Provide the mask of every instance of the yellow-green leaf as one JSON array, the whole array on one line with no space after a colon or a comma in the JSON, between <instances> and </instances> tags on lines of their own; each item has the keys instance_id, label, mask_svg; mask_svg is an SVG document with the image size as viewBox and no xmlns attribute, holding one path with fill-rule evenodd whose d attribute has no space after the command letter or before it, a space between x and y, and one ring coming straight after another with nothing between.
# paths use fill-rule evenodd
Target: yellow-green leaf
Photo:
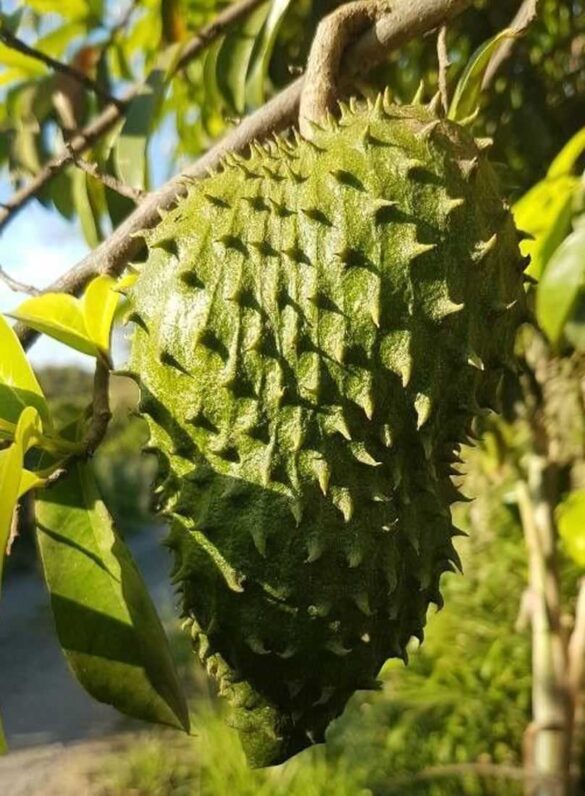
<instances>
[{"instance_id":1,"label":"yellow-green leaf","mask_svg":"<svg viewBox=\"0 0 585 796\"><path fill-rule=\"evenodd\" d=\"M583 128L574 135L553 160L548 170L547 175L549 179L571 174L576 162L585 150L585 128Z\"/></svg>"},{"instance_id":2,"label":"yellow-green leaf","mask_svg":"<svg viewBox=\"0 0 585 796\"><path fill-rule=\"evenodd\" d=\"M79 300L69 295L57 293L46 293L26 300L10 315L39 332L46 334L83 353L93 356L97 356L99 352L96 343L92 340L86 327L82 305Z\"/></svg>"},{"instance_id":3,"label":"yellow-green leaf","mask_svg":"<svg viewBox=\"0 0 585 796\"><path fill-rule=\"evenodd\" d=\"M0 419L15 424L25 406L35 406L46 425L50 425L49 410L41 388L13 329L7 322L4 317L0 315L0 349L2 353L0 359Z\"/></svg>"},{"instance_id":4,"label":"yellow-green leaf","mask_svg":"<svg viewBox=\"0 0 585 796\"><path fill-rule=\"evenodd\" d=\"M559 532L568 554L580 567L585 568L585 490L575 490L557 507L556 515Z\"/></svg>"},{"instance_id":5,"label":"yellow-green leaf","mask_svg":"<svg viewBox=\"0 0 585 796\"><path fill-rule=\"evenodd\" d=\"M5 755L8 750L2 722L1 717L0 718L0 755Z\"/></svg>"},{"instance_id":6,"label":"yellow-green leaf","mask_svg":"<svg viewBox=\"0 0 585 796\"><path fill-rule=\"evenodd\" d=\"M566 175L540 181L522 197L513 207L514 220L518 228L534 237L521 242L522 254L530 256L531 261L526 273L538 280L544 271L550 258L569 232L571 227L574 193L580 182L576 177Z\"/></svg>"},{"instance_id":7,"label":"yellow-green leaf","mask_svg":"<svg viewBox=\"0 0 585 796\"><path fill-rule=\"evenodd\" d=\"M112 325L120 295L117 291L118 283L111 276L101 275L91 281L86 290L82 301L83 315L87 332L89 337L101 352L107 354L110 344L110 337Z\"/></svg>"},{"instance_id":8,"label":"yellow-green leaf","mask_svg":"<svg viewBox=\"0 0 585 796\"><path fill-rule=\"evenodd\" d=\"M0 451L0 591L1 589L2 577L7 546L10 534L13 513L18 499L21 478L23 455L21 445L15 442L7 449Z\"/></svg>"},{"instance_id":9,"label":"yellow-green leaf","mask_svg":"<svg viewBox=\"0 0 585 796\"><path fill-rule=\"evenodd\" d=\"M30 473L23 479L23 466L25 454L38 440L42 432L41 419L36 409L30 405L23 409L16 426L14 443L8 448L0 451L0 590L1 585L5 554L11 527L13 513L19 497L32 486L34 479L29 478Z\"/></svg>"}]
</instances>

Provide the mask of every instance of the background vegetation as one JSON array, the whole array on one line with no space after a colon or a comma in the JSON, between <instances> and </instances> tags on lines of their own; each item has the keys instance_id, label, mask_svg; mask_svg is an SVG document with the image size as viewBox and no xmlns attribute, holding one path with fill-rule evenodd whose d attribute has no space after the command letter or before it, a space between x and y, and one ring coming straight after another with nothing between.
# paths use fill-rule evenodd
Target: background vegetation
<instances>
[{"instance_id":1,"label":"background vegetation","mask_svg":"<svg viewBox=\"0 0 585 796\"><path fill-rule=\"evenodd\" d=\"M534 643L529 586L534 587L534 554L528 533L536 506L544 504L554 545L549 570L558 592L558 625L552 629L565 643L575 619L579 583L585 568L585 458L584 391L585 255L582 177L585 141L577 136L585 121L585 3L541 0L538 18L489 80L473 128L477 135L494 137L493 152L509 202L517 202L518 224L537 238L524 244L532 257L531 274L541 285L529 294L541 331L524 331L518 343L519 376L509 375L503 389L504 418L484 417L478 427L479 444L465 451L463 490L476 500L458 508L457 522L470 536L459 541L465 574L444 577L445 610L430 618L424 647L412 650L409 668L391 661L382 672L379 693L354 696L343 717L331 727L326 748L310 750L279 769L260 773L248 770L236 738L220 719L221 708L209 690L178 631L172 645L189 692L197 741L164 731L148 731L95 775L96 794L210 794L306 795L513 796L523 793L522 766L530 761ZM238 25L205 49L169 82L174 45L187 41L226 5L215 0L151 0L122 4L85 0L65 3L29 0L22 15L12 4L10 28L48 55L75 65L109 94L119 95L146 76L153 91L132 103L126 117L90 150L89 161L140 190L150 188L201 154L241 116L288 83L303 66L318 21L340 3L330 0L301 0L261 5L247 20L244 34ZM27 183L75 132L98 114L105 100L5 44L0 45L0 160L15 189ZM132 415L137 393L125 379L113 384L114 419L96 460L98 478L110 509L125 532L146 532L155 519L148 513L154 462L140 451L146 439L142 421ZM133 202L72 165L44 186L37 199L68 219L77 219L90 246L94 246L133 209ZM394 54L359 87L366 95L387 84L398 101L410 101L422 80L427 100L438 87L436 36L428 35ZM473 50L508 24L520 6L518 1L480 2L448 26L449 82L459 77ZM49 369L38 374L60 425L76 415L91 400L91 377L78 369ZM585 785L584 708L574 704L574 793ZM25 513L12 565L33 560ZM561 165L553 160L571 138L575 143ZM566 260L575 261L568 285Z\"/></svg>"}]
</instances>

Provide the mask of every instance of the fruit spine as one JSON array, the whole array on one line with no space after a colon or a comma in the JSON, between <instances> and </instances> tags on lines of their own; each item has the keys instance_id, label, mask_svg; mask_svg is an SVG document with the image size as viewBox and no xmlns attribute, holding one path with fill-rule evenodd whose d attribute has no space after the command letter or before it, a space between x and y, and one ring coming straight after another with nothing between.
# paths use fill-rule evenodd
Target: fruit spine
<instances>
[{"instance_id":1,"label":"fruit spine","mask_svg":"<svg viewBox=\"0 0 585 796\"><path fill-rule=\"evenodd\" d=\"M273 765L323 738L325 730L356 689L375 688L377 672L388 657L404 657L408 639L422 636L428 602L440 603L439 576L457 562L449 506L458 497L449 477L474 415L497 404L498 384L511 363L514 334L524 312L523 265L511 216L499 197L495 176L478 141L457 124L437 117L426 105L395 107L380 96L374 105L343 107L340 120L316 130L312 141L277 138L265 146L254 146L250 157L227 156L222 171L189 188L188 195L146 238L151 253L132 294L136 327L131 366L142 384L142 406L160 462L159 502L172 523L168 543L176 555L175 579L198 654L231 704L231 723L238 728L251 765Z\"/></svg>"}]
</instances>

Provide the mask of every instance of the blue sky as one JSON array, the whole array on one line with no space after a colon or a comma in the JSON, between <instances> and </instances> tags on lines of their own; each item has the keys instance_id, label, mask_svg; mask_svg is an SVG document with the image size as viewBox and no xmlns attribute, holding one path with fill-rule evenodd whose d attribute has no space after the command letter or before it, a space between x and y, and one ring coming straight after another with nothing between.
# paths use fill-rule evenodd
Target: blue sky
<instances>
[{"instance_id":1,"label":"blue sky","mask_svg":"<svg viewBox=\"0 0 585 796\"><path fill-rule=\"evenodd\" d=\"M46 286L84 256L89 251L78 224L67 223L58 213L44 208L34 199L8 226L0 235L0 264L14 278L41 288ZM34 365L75 363L91 367L90 359L46 338L41 338L30 351L30 358ZM25 296L12 292L0 279L0 311L5 312L15 308ZM0 200L10 194L10 188L4 180L0 185Z\"/></svg>"}]
</instances>

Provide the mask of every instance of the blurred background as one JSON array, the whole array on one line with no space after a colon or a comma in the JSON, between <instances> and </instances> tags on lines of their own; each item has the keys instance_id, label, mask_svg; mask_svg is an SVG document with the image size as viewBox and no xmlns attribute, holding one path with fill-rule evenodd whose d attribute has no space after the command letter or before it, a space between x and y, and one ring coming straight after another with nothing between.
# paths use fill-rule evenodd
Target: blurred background
<instances>
[{"instance_id":1,"label":"blurred background","mask_svg":"<svg viewBox=\"0 0 585 796\"><path fill-rule=\"evenodd\" d=\"M585 528L585 257L582 171L585 163L585 3L541 0L538 18L523 38L513 43L487 79L473 133L495 139L491 156L520 226L534 237L523 245L532 256L530 298L539 327L522 329L517 348L520 373L507 376L502 395L503 415L481 417L475 447L466 448L459 481L472 502L456 506L456 524L468 534L457 541L465 572L443 577L444 610L430 615L424 645L412 647L409 666L393 660L383 669L379 693L354 695L344 715L329 728L327 746L308 750L283 766L262 773L248 770L234 731L223 724L221 707L179 629L162 528L150 511L154 461L140 452L148 436L136 412L137 386L120 376L112 382L113 421L95 462L103 495L133 551L162 616L190 699L196 738L133 723L87 697L68 672L52 629L48 600L39 574L30 510L21 512L20 533L11 555L0 612L0 707L11 752L0 761L0 792L7 794L103 794L308 796L312 795L513 796L537 791L525 776L533 742L534 606L535 567L543 566L554 590L556 618L551 631L566 651L564 671L548 672L551 677L568 677L571 649L583 658L583 647L569 645L584 618ZM203 152L241 117L278 91L302 69L318 21L340 3L333 0L265 0L170 79L158 82L147 107L132 106L133 129L122 120L89 149L88 159L140 189L155 188ZM3 24L20 40L90 76L109 95L120 97L141 79L160 73L160 54L188 40L229 4L218 0L30 0L9 2L2 2ZM59 171L22 210L0 217L0 266L12 279L42 289L95 246L134 208L131 200L117 195L96 178L72 165ZM0 203L10 207L10 197L37 174L75 133L101 114L106 101L0 38ZM91 360L44 338L29 354L58 421L65 424L91 402ZM438 88L437 37L434 32L394 53L355 90L367 96L387 84L397 102L409 102L421 84L427 102ZM507 0L497 3L477 2L448 28L449 82L453 87L475 49L509 24L523 4ZM570 694L572 793L585 793L583 679ZM530 541L530 531L544 511L552 552L543 564ZM25 295L12 282L0 279L0 312L15 308ZM116 362L123 364L128 331L120 326L115 337Z\"/></svg>"}]
</instances>

